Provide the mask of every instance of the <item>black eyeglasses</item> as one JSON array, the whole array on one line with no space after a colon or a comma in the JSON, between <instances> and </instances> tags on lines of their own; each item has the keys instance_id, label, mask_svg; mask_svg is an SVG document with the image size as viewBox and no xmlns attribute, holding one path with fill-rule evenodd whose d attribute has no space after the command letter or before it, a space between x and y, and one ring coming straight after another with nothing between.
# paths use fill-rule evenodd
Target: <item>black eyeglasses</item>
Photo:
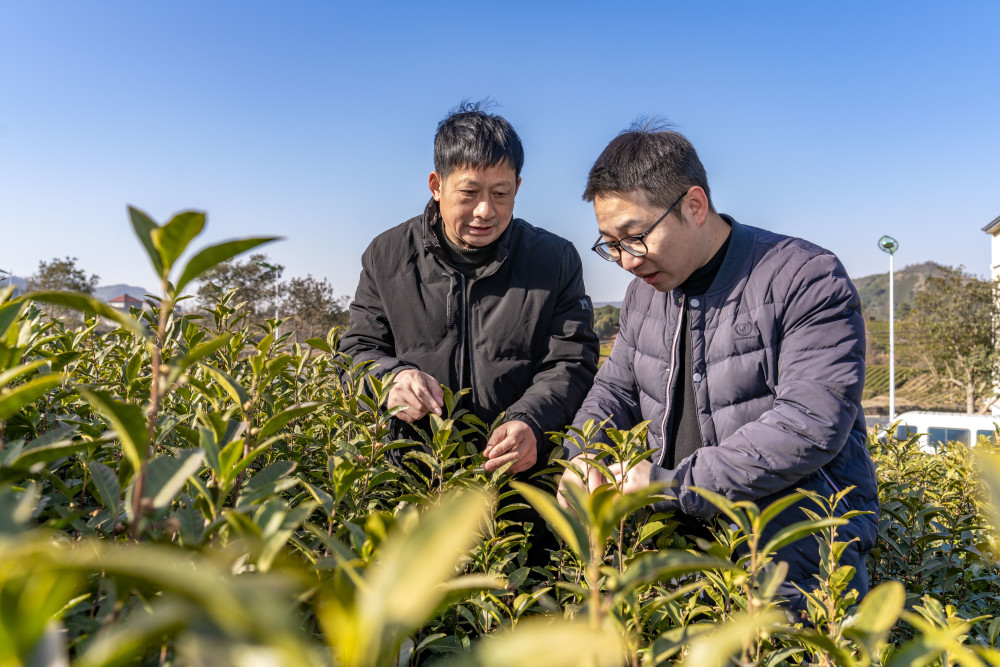
<instances>
[{"instance_id":1,"label":"black eyeglasses","mask_svg":"<svg viewBox=\"0 0 1000 667\"><path fill-rule=\"evenodd\" d=\"M614 242L603 242L599 240L591 249L607 261L616 262L621 259L621 249L636 257L641 257L646 255L648 251L644 239L680 202L688 192L687 190L669 207L665 213L644 232L638 235L628 236Z\"/></svg>"}]
</instances>

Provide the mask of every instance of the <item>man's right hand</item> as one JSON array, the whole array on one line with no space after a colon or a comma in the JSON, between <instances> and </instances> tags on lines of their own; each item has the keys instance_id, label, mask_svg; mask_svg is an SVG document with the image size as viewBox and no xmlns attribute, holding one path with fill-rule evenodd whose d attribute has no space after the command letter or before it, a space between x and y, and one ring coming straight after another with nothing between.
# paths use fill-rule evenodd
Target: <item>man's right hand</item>
<instances>
[{"instance_id":1,"label":"man's right hand","mask_svg":"<svg viewBox=\"0 0 1000 667\"><path fill-rule=\"evenodd\" d=\"M600 470L590 465L591 457L586 454L580 454L570 460L570 465L580 471L582 475L569 468L565 469L560 480L557 500L563 508L569 509L569 505L564 494L564 489L568 486L572 485L590 492L608 481Z\"/></svg>"},{"instance_id":2,"label":"man's right hand","mask_svg":"<svg viewBox=\"0 0 1000 667\"><path fill-rule=\"evenodd\" d=\"M389 392L387 406L391 408L398 406L406 406L405 410L396 413L396 417L406 422L411 423L431 412L441 417L443 402L443 392L440 384L431 376L416 369L406 369L397 373L394 378L395 385Z\"/></svg>"}]
</instances>

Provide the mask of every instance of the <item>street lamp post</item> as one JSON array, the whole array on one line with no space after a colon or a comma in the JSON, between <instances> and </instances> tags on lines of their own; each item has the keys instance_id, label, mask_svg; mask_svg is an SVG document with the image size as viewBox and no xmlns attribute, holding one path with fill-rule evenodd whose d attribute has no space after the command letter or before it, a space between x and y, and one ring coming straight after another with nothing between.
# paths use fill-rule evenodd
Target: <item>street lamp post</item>
<instances>
[{"instance_id":1,"label":"street lamp post","mask_svg":"<svg viewBox=\"0 0 1000 667\"><path fill-rule=\"evenodd\" d=\"M894 283L893 260L894 254L899 248L899 242L891 236L883 235L878 242L878 247L889 255L889 344L890 348L889 353L889 423L891 424L895 416L895 405L894 394L895 384L894 361Z\"/></svg>"},{"instance_id":2,"label":"street lamp post","mask_svg":"<svg viewBox=\"0 0 1000 667\"><path fill-rule=\"evenodd\" d=\"M279 315L278 305L279 291L279 286L277 278L280 269L273 265L263 261L257 260L252 260L258 265L275 272L275 302L274 306L275 310L274 315L275 320L277 320ZM276 337L280 335L279 329L277 326L275 330Z\"/></svg>"}]
</instances>

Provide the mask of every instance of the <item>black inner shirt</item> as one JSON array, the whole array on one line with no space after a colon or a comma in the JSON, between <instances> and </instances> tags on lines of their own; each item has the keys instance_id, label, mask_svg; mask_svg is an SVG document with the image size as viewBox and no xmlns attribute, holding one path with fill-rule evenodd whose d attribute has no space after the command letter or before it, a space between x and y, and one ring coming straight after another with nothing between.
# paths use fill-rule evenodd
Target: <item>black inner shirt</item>
<instances>
[{"instance_id":1,"label":"black inner shirt","mask_svg":"<svg viewBox=\"0 0 1000 667\"><path fill-rule=\"evenodd\" d=\"M673 407L671 423L671 436L667 455L664 460L664 465L669 468L675 468L678 462L691 455L703 445L696 407L694 391L691 345L691 338L688 314L691 298L702 295L707 292L723 263L730 241L730 235L720 248L706 264L693 272L685 282L677 288L685 295L685 307L682 311L680 325L684 334L678 369L681 374L673 395Z\"/></svg>"}]
</instances>

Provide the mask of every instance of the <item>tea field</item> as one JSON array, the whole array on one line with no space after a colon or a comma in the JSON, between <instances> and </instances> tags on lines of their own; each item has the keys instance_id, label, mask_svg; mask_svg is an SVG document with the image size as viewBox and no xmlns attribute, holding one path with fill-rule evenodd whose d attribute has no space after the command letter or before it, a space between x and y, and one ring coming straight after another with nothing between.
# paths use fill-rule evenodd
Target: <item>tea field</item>
<instances>
[{"instance_id":1,"label":"tea field","mask_svg":"<svg viewBox=\"0 0 1000 667\"><path fill-rule=\"evenodd\" d=\"M305 665L966 665L1000 665L1000 582L990 489L1000 486L1000 471L984 444L974 452L959 446L928 456L906 441L869 442L880 476L880 540L868 563L873 590L859 603L846 584L853 571L839 565L837 498L815 498L815 516L764 541L764 527L779 510L712 496L722 518L712 523L712 540L686 538L671 515L650 510L661 489L622 495L610 484L591 495L571 492L569 511L556 504L552 479L563 470L558 459L535 487L512 479L502 470L487 474L476 443L493 427L456 408L458 396L446 391L446 415L433 419L419 442L390 440L389 378L377 379L338 352L338 331L294 345L276 320L250 327L230 292L201 310L177 307L184 289L211 267L267 242L263 237L204 247L181 267L179 259L204 227L204 215L184 212L162 226L132 208L131 222L162 289L148 309L125 314L86 296L53 292L0 297L0 665ZM805 618L792 618L774 596L787 568L769 557L778 546L798 539L819 541L825 564ZM543 564L528 563L528 551L540 527L512 520L512 509L530 503L556 531L560 545ZM642 427L614 435L608 458L635 463L642 449ZM45 315L54 306L83 314L84 325L72 328ZM399 465L388 454L405 450Z\"/></svg>"}]
</instances>

